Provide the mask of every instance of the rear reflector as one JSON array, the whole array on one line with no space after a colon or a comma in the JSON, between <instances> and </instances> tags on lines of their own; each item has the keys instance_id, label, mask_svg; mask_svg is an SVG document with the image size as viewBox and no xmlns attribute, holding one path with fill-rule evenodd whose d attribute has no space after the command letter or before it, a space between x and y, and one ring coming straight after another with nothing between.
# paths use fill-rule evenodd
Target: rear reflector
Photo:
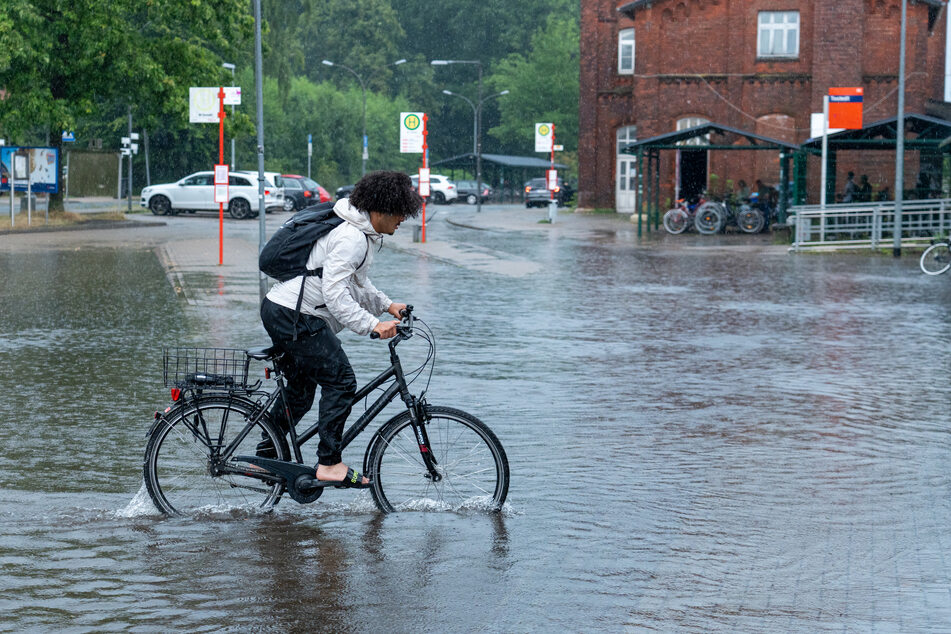
<instances>
[{"instance_id":1,"label":"rear reflector","mask_svg":"<svg viewBox=\"0 0 951 634\"><path fill-rule=\"evenodd\" d=\"M171 397L173 401L178 401L180 397L182 391L178 388L171 388Z\"/></svg>"}]
</instances>

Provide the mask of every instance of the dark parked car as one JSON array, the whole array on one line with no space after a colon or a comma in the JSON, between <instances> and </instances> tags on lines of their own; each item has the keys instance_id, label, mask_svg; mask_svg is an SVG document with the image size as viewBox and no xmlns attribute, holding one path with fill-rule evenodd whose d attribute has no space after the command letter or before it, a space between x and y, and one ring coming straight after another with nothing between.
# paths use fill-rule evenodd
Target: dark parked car
<instances>
[{"instance_id":1,"label":"dark parked car","mask_svg":"<svg viewBox=\"0 0 951 634\"><path fill-rule=\"evenodd\" d=\"M460 180L455 182L459 198L459 200L463 200L468 204L473 205L478 202L478 198L480 195L483 203L492 195L493 191L491 187L483 182L481 190L477 188L475 180Z\"/></svg>"},{"instance_id":2,"label":"dark parked car","mask_svg":"<svg viewBox=\"0 0 951 634\"><path fill-rule=\"evenodd\" d=\"M355 185L347 185L337 188L335 194L335 199L338 200L349 197L352 192L353 192Z\"/></svg>"},{"instance_id":3,"label":"dark parked car","mask_svg":"<svg viewBox=\"0 0 951 634\"><path fill-rule=\"evenodd\" d=\"M285 192L284 205L285 211L296 211L313 204L331 201L329 193L315 181L305 176L292 174L283 174Z\"/></svg>"},{"instance_id":4,"label":"dark parked car","mask_svg":"<svg viewBox=\"0 0 951 634\"><path fill-rule=\"evenodd\" d=\"M526 207L543 206L548 205L551 198L551 194L547 188L547 178L534 178L527 182L525 186L525 197ZM572 197L574 192L571 187L565 184L562 178L558 178L556 187L554 193L558 206L564 206L567 201Z\"/></svg>"}]
</instances>

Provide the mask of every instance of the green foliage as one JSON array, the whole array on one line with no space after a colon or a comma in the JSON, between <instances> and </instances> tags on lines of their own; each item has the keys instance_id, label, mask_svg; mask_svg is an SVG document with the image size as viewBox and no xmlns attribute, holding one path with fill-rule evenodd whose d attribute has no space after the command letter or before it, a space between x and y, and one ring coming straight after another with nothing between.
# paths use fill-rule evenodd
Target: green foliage
<instances>
[{"instance_id":1,"label":"green foliage","mask_svg":"<svg viewBox=\"0 0 951 634\"><path fill-rule=\"evenodd\" d=\"M579 63L579 26L575 20L552 16L543 27L534 34L527 54L512 54L497 65L488 82L495 91L510 90L510 94L499 99L500 123L488 131L490 135L500 140L511 153L526 154L534 150L534 122L552 121L555 125L555 141L569 150L577 150L578 125Z\"/></svg>"}]
</instances>

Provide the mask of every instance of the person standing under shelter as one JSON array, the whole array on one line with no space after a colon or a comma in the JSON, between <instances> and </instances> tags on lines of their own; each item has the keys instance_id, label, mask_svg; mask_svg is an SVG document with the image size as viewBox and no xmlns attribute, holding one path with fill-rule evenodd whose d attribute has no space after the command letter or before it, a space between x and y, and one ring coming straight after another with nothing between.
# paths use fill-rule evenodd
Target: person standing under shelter
<instances>
[{"instance_id":1,"label":"person standing under shelter","mask_svg":"<svg viewBox=\"0 0 951 634\"><path fill-rule=\"evenodd\" d=\"M849 171L847 177L844 193L841 202L844 203L850 203L855 202L855 198L857 187L854 181L854 172Z\"/></svg>"},{"instance_id":2,"label":"person standing under shelter","mask_svg":"<svg viewBox=\"0 0 951 634\"><path fill-rule=\"evenodd\" d=\"M867 176L864 174L860 176L860 182L858 186L855 198L858 201L863 202L867 202L871 201L872 195L872 188Z\"/></svg>"}]
</instances>

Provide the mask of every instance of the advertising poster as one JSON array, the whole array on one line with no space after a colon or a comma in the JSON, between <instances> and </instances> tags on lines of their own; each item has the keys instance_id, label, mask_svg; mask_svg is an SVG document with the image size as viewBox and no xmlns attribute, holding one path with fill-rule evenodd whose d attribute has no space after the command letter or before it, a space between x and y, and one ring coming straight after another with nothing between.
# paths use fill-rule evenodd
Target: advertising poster
<instances>
[{"instance_id":1,"label":"advertising poster","mask_svg":"<svg viewBox=\"0 0 951 634\"><path fill-rule=\"evenodd\" d=\"M15 191L26 191L29 179L32 192L55 193L59 192L59 155L57 149L45 147L0 147L0 191L10 191L10 177L15 165L17 169L15 175Z\"/></svg>"}]
</instances>

